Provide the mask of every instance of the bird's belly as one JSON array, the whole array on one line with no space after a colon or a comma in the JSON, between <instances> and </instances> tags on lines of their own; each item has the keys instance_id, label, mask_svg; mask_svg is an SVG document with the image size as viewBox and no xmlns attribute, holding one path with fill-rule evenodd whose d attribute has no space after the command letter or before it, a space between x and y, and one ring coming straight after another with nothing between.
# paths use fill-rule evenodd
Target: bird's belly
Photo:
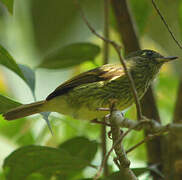
<instances>
[{"instance_id":1,"label":"bird's belly","mask_svg":"<svg viewBox=\"0 0 182 180\"><path fill-rule=\"evenodd\" d=\"M56 112L60 113L64 115L68 115L71 116L76 119L87 120L92 120L94 119L103 117L109 113L108 111L101 111L97 110L97 107L101 107L100 105L95 102L95 103L90 102L93 101L91 96L86 98L87 99L79 99L75 97L76 98L72 99L67 95L63 95L55 98L49 101L48 102L46 106L47 111Z\"/></svg>"},{"instance_id":2,"label":"bird's belly","mask_svg":"<svg viewBox=\"0 0 182 180\"><path fill-rule=\"evenodd\" d=\"M69 115L77 119L92 120L96 118L101 118L110 113L107 111L100 111L97 109L102 108L106 108L110 107L110 106L113 101L116 105L117 109L122 110L123 110L129 107L134 102L134 98L132 93L130 89L130 87L124 86L124 88L122 87L117 87L119 88L114 87L111 89L107 87L101 87L97 84L95 85L93 84L92 86L88 85L80 88L79 89L75 89L66 94L52 99L49 103L49 108L46 108L51 111L58 112L65 115ZM144 86L141 86L141 88L137 89L139 97L143 95L145 90Z\"/></svg>"}]
</instances>

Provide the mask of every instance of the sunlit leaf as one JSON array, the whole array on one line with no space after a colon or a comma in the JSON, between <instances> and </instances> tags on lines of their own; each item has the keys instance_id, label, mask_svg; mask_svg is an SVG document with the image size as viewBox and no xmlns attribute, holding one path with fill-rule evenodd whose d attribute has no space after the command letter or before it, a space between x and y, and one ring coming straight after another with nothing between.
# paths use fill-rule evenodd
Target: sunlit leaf
<instances>
[{"instance_id":1,"label":"sunlit leaf","mask_svg":"<svg viewBox=\"0 0 182 180\"><path fill-rule=\"evenodd\" d=\"M20 103L15 101L9 98L2 95L0 95L0 114L7 112L8 110L19 106L22 104Z\"/></svg>"},{"instance_id":2,"label":"sunlit leaf","mask_svg":"<svg viewBox=\"0 0 182 180\"><path fill-rule=\"evenodd\" d=\"M6 67L15 73L21 78L24 80L31 90L34 95L35 85L35 75L33 71L28 67L24 65L18 65L14 59L4 47L0 45L0 64Z\"/></svg>"},{"instance_id":3,"label":"sunlit leaf","mask_svg":"<svg viewBox=\"0 0 182 180\"><path fill-rule=\"evenodd\" d=\"M26 122L27 121L13 121L10 123L9 121L5 121L3 117L0 117L0 131L3 136L12 140L12 138L16 137L17 134L19 137L20 131L21 133L22 128Z\"/></svg>"},{"instance_id":4,"label":"sunlit leaf","mask_svg":"<svg viewBox=\"0 0 182 180\"><path fill-rule=\"evenodd\" d=\"M12 141L17 144L22 146L23 145L27 145L34 144L35 142L35 137L30 127L33 122L34 121L25 121L25 118L21 120L17 121L13 121L9 122L10 121L5 121L3 117L0 117L0 131L1 135L2 135L11 141Z\"/></svg>"},{"instance_id":5,"label":"sunlit leaf","mask_svg":"<svg viewBox=\"0 0 182 180\"><path fill-rule=\"evenodd\" d=\"M5 5L11 14L12 13L13 13L14 0L1 0L4 5L5 3Z\"/></svg>"},{"instance_id":6,"label":"sunlit leaf","mask_svg":"<svg viewBox=\"0 0 182 180\"><path fill-rule=\"evenodd\" d=\"M170 122L173 115L174 110L176 101L176 95L177 97L176 90L178 87L178 83L179 79L175 76L173 74L161 73L158 79L156 85L155 83L155 88L157 96L158 101L157 101L161 115L164 119L163 121L166 123L168 123ZM168 98L169 97L171 98Z\"/></svg>"},{"instance_id":7,"label":"sunlit leaf","mask_svg":"<svg viewBox=\"0 0 182 180\"><path fill-rule=\"evenodd\" d=\"M20 145L24 145L24 146L28 145L33 144L35 143L35 139L32 132L31 133L31 129L30 132L28 128L27 128L27 132L23 134L23 135L18 138L16 142ZM26 125L26 123L23 127L26 127L25 125ZM28 121L23 121L26 122Z\"/></svg>"},{"instance_id":8,"label":"sunlit leaf","mask_svg":"<svg viewBox=\"0 0 182 180\"><path fill-rule=\"evenodd\" d=\"M85 61L91 60L93 61L95 57L99 54L100 50L99 46L89 43L76 43L64 47L61 49L56 51L55 53L51 54L45 58L39 66L39 67L51 69L56 69L65 68L81 64L82 63Z\"/></svg>"},{"instance_id":9,"label":"sunlit leaf","mask_svg":"<svg viewBox=\"0 0 182 180\"><path fill-rule=\"evenodd\" d=\"M39 173L45 176L60 175L68 174L79 171L81 169L82 169L88 165L88 161L86 161L75 156L70 155L69 153L62 149L58 149L49 147L41 146L28 146L20 148L12 153L5 159L3 167L6 173L6 176L7 180L23 180L33 173Z\"/></svg>"},{"instance_id":10,"label":"sunlit leaf","mask_svg":"<svg viewBox=\"0 0 182 180\"><path fill-rule=\"evenodd\" d=\"M49 180L50 178L51 177L46 177L38 173L34 173L32 174L27 178L25 179L28 180Z\"/></svg>"}]
</instances>

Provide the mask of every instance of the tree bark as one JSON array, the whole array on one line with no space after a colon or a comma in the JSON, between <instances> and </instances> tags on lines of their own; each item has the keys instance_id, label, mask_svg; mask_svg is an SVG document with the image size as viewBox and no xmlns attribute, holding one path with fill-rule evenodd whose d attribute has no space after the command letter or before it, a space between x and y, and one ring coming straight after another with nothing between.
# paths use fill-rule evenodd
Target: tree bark
<instances>
[{"instance_id":1,"label":"tree bark","mask_svg":"<svg viewBox=\"0 0 182 180\"><path fill-rule=\"evenodd\" d=\"M182 178L182 132L181 132L177 134L175 133L170 133L167 138L167 145L165 149L166 151L167 149L167 153L165 153L165 158L164 156L165 164L164 162L165 167L164 169L165 179L168 180L174 179L175 180L181 180ZM176 123L182 123L182 80L180 80L180 81L177 94L176 103L174 113L173 122Z\"/></svg>"}]
</instances>

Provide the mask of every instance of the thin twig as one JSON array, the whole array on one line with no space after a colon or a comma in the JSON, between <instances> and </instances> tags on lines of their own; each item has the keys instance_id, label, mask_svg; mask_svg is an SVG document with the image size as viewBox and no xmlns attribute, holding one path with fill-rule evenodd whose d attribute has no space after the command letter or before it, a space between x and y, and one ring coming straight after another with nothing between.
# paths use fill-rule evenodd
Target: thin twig
<instances>
[{"instance_id":1,"label":"thin twig","mask_svg":"<svg viewBox=\"0 0 182 180\"><path fill-rule=\"evenodd\" d=\"M115 163L118 168L119 169L120 169L120 165L117 158L113 158L114 163Z\"/></svg>"},{"instance_id":2,"label":"thin twig","mask_svg":"<svg viewBox=\"0 0 182 180\"><path fill-rule=\"evenodd\" d=\"M114 41L111 40L104 37L97 33L93 27L91 26L86 17L84 14L84 13L80 5L77 1L78 0L75 0L76 4L78 7L80 11L82 17L85 23L88 27L91 32L99 38L109 43L113 46L117 53L119 57L121 63L123 67L124 71L128 78L130 83L129 82L131 89L132 93L134 97L135 102L137 111L137 114L138 120L142 119L142 114L140 102L138 96L133 79L130 73L127 68L126 64L122 56L121 57L121 52L120 50L121 46Z\"/></svg>"},{"instance_id":3,"label":"thin twig","mask_svg":"<svg viewBox=\"0 0 182 180\"><path fill-rule=\"evenodd\" d=\"M129 153L144 143L154 138L155 137L157 136L154 135L149 135L147 136L141 141L127 150L126 153L127 155Z\"/></svg>"},{"instance_id":4,"label":"thin twig","mask_svg":"<svg viewBox=\"0 0 182 180\"><path fill-rule=\"evenodd\" d=\"M106 126L101 126L101 144L102 156L102 160L103 160L107 153L107 143L106 134L107 134L106 130ZM105 177L108 176L109 172L108 171L108 165L107 160L104 165L104 175ZM103 120L104 124L106 122L104 117Z\"/></svg>"},{"instance_id":5,"label":"thin twig","mask_svg":"<svg viewBox=\"0 0 182 180\"><path fill-rule=\"evenodd\" d=\"M104 30L103 34L105 38L109 39L109 0L104 0ZM103 64L108 64L109 60L109 43L105 41L103 41Z\"/></svg>"},{"instance_id":6,"label":"thin twig","mask_svg":"<svg viewBox=\"0 0 182 180\"><path fill-rule=\"evenodd\" d=\"M103 36L108 39L109 39L109 0L104 0L104 27ZM102 157L102 161L107 153L107 147L106 132L107 134L106 130L106 126L101 126L101 141ZM109 43L107 41L103 41L103 64L107 64L109 61ZM104 166L104 175L105 177L108 176L109 172L108 167L108 163L106 162ZM106 122L106 120L104 116L103 121L105 124Z\"/></svg>"},{"instance_id":7,"label":"thin twig","mask_svg":"<svg viewBox=\"0 0 182 180\"><path fill-rule=\"evenodd\" d=\"M175 37L175 36L169 26L161 13L159 8L157 6L155 2L155 0L151 0L154 7L161 19L164 24L169 32L171 36L178 46L178 47L182 49L182 46L179 42Z\"/></svg>"},{"instance_id":8,"label":"thin twig","mask_svg":"<svg viewBox=\"0 0 182 180\"><path fill-rule=\"evenodd\" d=\"M100 124L106 126L111 126L109 123L97 120L98 119L95 119L90 122L92 123Z\"/></svg>"}]
</instances>

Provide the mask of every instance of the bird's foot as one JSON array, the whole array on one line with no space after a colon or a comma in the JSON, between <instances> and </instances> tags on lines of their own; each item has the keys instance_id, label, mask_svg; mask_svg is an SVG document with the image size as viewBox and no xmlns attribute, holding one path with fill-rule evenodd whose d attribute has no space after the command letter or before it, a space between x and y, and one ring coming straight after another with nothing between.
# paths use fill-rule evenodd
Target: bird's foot
<instances>
[{"instance_id":1,"label":"bird's foot","mask_svg":"<svg viewBox=\"0 0 182 180\"><path fill-rule=\"evenodd\" d=\"M110 111L110 108L98 108L95 110L100 111Z\"/></svg>"},{"instance_id":2,"label":"bird's foot","mask_svg":"<svg viewBox=\"0 0 182 180\"><path fill-rule=\"evenodd\" d=\"M142 122L150 122L151 120L145 116L142 115L141 119L139 120Z\"/></svg>"},{"instance_id":3,"label":"bird's foot","mask_svg":"<svg viewBox=\"0 0 182 180\"><path fill-rule=\"evenodd\" d=\"M112 132L111 129L108 133L109 140L110 138L112 141ZM120 133L123 134L123 132L124 131L120 130Z\"/></svg>"}]
</instances>

